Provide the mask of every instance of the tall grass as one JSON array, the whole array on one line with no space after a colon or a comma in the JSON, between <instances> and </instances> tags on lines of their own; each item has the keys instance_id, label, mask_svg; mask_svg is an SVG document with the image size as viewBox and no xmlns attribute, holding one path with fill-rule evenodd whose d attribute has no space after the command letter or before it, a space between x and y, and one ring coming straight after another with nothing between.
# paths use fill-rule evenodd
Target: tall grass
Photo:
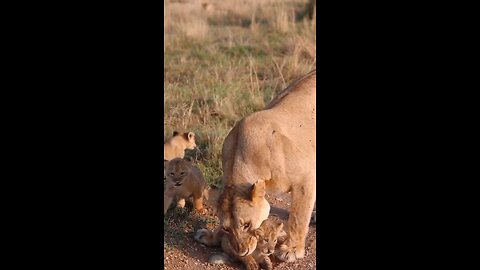
<instances>
[{"instance_id":1,"label":"tall grass","mask_svg":"<svg viewBox=\"0 0 480 270\"><path fill-rule=\"evenodd\" d=\"M255 111L261 110L273 97L294 79L316 67L316 24L306 16L301 16L306 13L307 0L242 0L164 0L164 21L164 116L165 140L175 131L192 131L196 133L199 151L188 151L187 156L193 158L204 174L209 184L216 184L221 176L221 150L224 139L235 123L243 117Z\"/></svg>"}]
</instances>

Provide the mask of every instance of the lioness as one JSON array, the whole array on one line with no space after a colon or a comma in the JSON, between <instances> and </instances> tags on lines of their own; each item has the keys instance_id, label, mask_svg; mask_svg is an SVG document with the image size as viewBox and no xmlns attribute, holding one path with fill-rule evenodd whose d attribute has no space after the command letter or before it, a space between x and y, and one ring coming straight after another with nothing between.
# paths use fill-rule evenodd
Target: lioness
<instances>
[{"instance_id":1,"label":"lioness","mask_svg":"<svg viewBox=\"0 0 480 270\"><path fill-rule=\"evenodd\" d=\"M253 235L254 235L257 241L255 251L250 255L240 257L233 252L228 239L229 233L227 230L222 232L221 246L225 253L218 255L213 255L209 260L210 263L221 264L231 261L231 257L235 260L243 262L247 270L257 269L260 264L263 269L272 270L273 266L269 256L274 253L277 240L281 233L282 233L283 223L268 219L263 221L260 227L254 231ZM251 243L256 242L251 239L246 239Z\"/></svg>"},{"instance_id":2,"label":"lioness","mask_svg":"<svg viewBox=\"0 0 480 270\"><path fill-rule=\"evenodd\" d=\"M270 207L263 194L251 192L264 186L269 193L282 193L291 192L292 202L289 216L286 241L281 245L276 255L280 260L291 262L303 257L305 253L305 242L309 224L315 200L316 178L316 71L314 70L294 82L274 98L262 111L256 112L239 121L230 132L225 140L222 151L223 177L222 181L223 190L218 202L217 210L221 225L213 233L205 230L198 230L195 238L208 246L218 246L220 243L218 235L222 228L230 231L232 235L229 239L232 246L243 247L242 236L247 231L256 229L268 216ZM249 255L253 250L236 249L237 255L242 256Z\"/></svg>"},{"instance_id":3,"label":"lioness","mask_svg":"<svg viewBox=\"0 0 480 270\"><path fill-rule=\"evenodd\" d=\"M183 208L185 205L185 200L193 196L193 201L195 209L200 212L204 212L203 203L203 198L205 187L205 181L200 170L189 161L180 158L176 158L166 163L165 169L167 181L164 196L164 214L166 214L174 198L178 199L177 206Z\"/></svg>"},{"instance_id":4,"label":"lioness","mask_svg":"<svg viewBox=\"0 0 480 270\"><path fill-rule=\"evenodd\" d=\"M177 158L183 158L185 153L185 149L192 149L192 150L196 148L195 135L193 132L183 133L181 134L176 131L173 132L173 137L168 140L164 143L164 160L168 161Z\"/></svg>"}]
</instances>

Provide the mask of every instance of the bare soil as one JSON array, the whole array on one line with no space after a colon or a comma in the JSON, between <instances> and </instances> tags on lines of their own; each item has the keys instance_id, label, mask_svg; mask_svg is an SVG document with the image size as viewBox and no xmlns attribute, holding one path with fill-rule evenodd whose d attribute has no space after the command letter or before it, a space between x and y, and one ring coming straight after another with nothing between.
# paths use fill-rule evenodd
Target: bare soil
<instances>
[{"instance_id":1,"label":"bare soil","mask_svg":"<svg viewBox=\"0 0 480 270\"><path fill-rule=\"evenodd\" d=\"M213 210L209 208L206 214L198 214L191 211L191 207L187 206L183 209L176 208L169 210L165 219L164 226L164 269L168 270L179 269L245 269L241 264L217 265L208 263L208 259L212 254L221 253L220 248L213 248L207 247L195 241L193 237L197 229L204 228L212 230L218 225L218 220ZM316 269L316 250L315 245L316 241L316 228L314 224L310 224L309 230L306 243L307 245L305 257L292 263L281 262L271 255L271 258L275 269ZM290 194L286 194L278 196L266 196L271 205L270 218L284 222L285 228L287 225L288 216L290 205Z\"/></svg>"}]
</instances>

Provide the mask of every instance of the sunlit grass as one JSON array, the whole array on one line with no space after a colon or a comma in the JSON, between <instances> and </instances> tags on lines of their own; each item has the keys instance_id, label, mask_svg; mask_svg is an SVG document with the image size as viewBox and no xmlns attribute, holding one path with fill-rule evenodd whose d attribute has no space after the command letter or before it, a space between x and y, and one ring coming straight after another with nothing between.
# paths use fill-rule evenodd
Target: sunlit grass
<instances>
[{"instance_id":1,"label":"sunlit grass","mask_svg":"<svg viewBox=\"0 0 480 270\"><path fill-rule=\"evenodd\" d=\"M215 184L221 179L221 149L225 137L238 120L252 112L260 110L280 91L294 79L316 67L316 25L305 17L300 20L298 14L305 13L307 0L298 0L286 1L280 0L238 1L234 0L182 1L165 1L164 26L165 34L164 59L164 139L170 137L173 131L192 131L196 133L199 151L187 150L186 155L192 158L204 174L208 184Z\"/></svg>"}]
</instances>

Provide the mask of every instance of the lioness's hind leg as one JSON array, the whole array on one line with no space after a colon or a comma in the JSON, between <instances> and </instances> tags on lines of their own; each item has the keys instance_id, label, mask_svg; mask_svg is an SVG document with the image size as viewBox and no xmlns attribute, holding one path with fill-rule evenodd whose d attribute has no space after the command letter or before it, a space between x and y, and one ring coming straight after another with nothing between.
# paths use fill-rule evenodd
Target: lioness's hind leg
<instances>
[{"instance_id":1,"label":"lioness's hind leg","mask_svg":"<svg viewBox=\"0 0 480 270\"><path fill-rule=\"evenodd\" d=\"M288 222L287 240L280 246L280 248L276 253L277 258L283 261L292 262L299 258L303 258L305 254L305 242L309 224L315 200L315 182L313 175L313 186L304 185L296 187L292 190L292 202ZM305 181L311 183L312 179Z\"/></svg>"}]
</instances>

